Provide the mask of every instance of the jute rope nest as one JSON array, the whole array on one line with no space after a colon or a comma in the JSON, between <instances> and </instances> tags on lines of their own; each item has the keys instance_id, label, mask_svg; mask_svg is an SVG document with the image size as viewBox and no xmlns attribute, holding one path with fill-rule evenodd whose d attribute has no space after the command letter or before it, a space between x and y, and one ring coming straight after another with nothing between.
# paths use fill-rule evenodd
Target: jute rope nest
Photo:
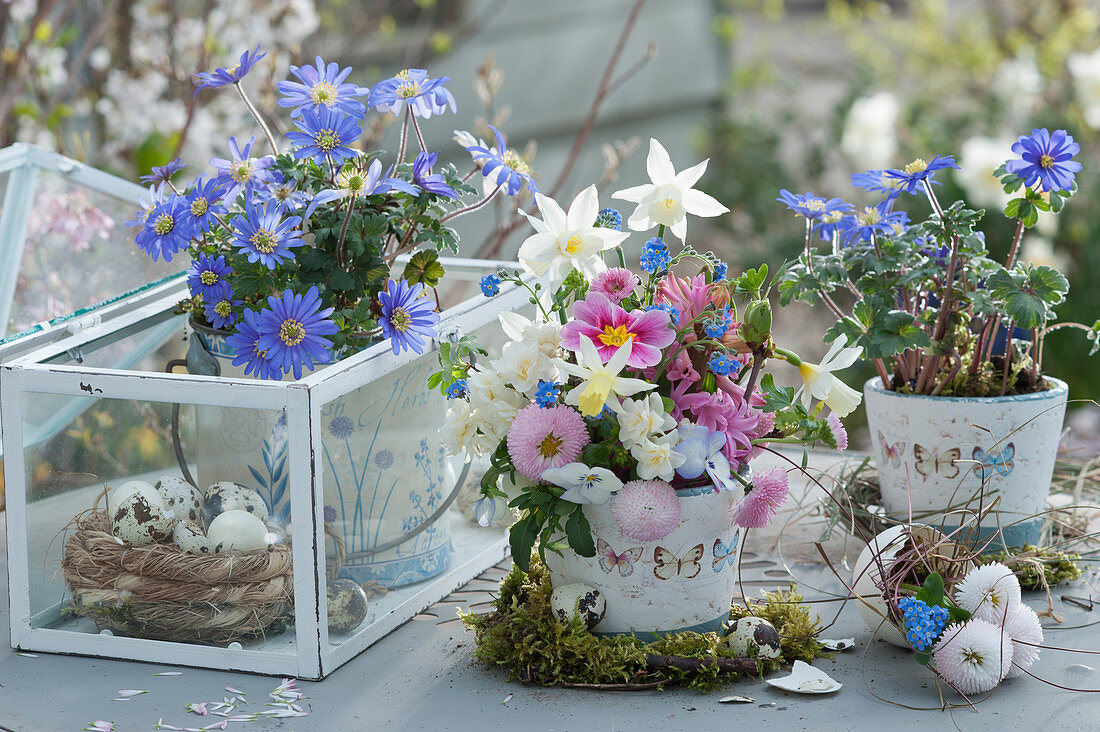
<instances>
[{"instance_id":1,"label":"jute rope nest","mask_svg":"<svg viewBox=\"0 0 1100 732\"><path fill-rule=\"evenodd\" d=\"M273 545L268 551L244 555L203 556L185 553L174 545L155 545L137 548L123 545L110 533L110 520L105 512L92 510L74 518L72 535L66 540L61 568L73 595L73 613L93 619L98 625L143 638L217 645L259 637L280 628L293 603L291 547L287 544Z\"/></svg>"}]
</instances>

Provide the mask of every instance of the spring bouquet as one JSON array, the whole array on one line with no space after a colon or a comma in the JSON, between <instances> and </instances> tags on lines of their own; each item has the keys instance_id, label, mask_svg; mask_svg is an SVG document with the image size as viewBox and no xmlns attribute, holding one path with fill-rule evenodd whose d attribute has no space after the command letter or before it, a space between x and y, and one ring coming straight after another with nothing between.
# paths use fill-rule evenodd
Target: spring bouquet
<instances>
[{"instance_id":1,"label":"spring bouquet","mask_svg":"<svg viewBox=\"0 0 1100 732\"><path fill-rule=\"evenodd\" d=\"M787 475L782 469L764 470L749 478L748 463L770 444L818 444L844 449L848 441L840 419L858 406L861 396L832 373L853 363L861 351L838 338L821 364L808 363L773 340L767 266L733 276L712 252L700 252L686 243L688 215L717 216L727 208L693 187L705 171L706 161L677 173L664 147L652 139L647 162L651 182L612 194L636 206L626 222L632 231L658 231L638 248L630 248L619 211L599 207L595 185L581 191L566 210L547 196L535 195L541 218L529 217L535 231L518 250L523 272L502 272L482 278L484 295L493 297L505 281L529 289L534 318L510 312L499 315L508 341L497 358L473 360L480 347L468 339L440 351L443 369L428 382L453 400L441 433L451 453L490 457L474 514L485 525L506 505L519 514L510 534L514 562L525 568L537 541L540 553L569 549L585 558L598 551L584 507L609 503L623 535L644 542L661 539L680 521L678 494L701 488L713 494L744 493L727 521L746 527L766 526L787 495ZM762 370L769 359L785 361L801 375L802 388L779 386ZM640 273L626 268L627 253L640 256ZM629 557L616 555L613 563L626 575ZM681 241L678 250L665 243L667 233ZM608 549L599 561L613 562Z\"/></svg>"},{"instance_id":2,"label":"spring bouquet","mask_svg":"<svg viewBox=\"0 0 1100 732\"><path fill-rule=\"evenodd\" d=\"M449 77L432 78L422 69L407 69L369 89L346 82L352 70L317 58L315 65L290 66L291 79L278 83L279 106L290 110L284 149L243 88L241 81L264 55L258 47L241 55L238 65L195 74L195 92L233 86L263 133L262 140L229 138L228 157L211 159L212 171L181 187L172 181L184 166L178 158L142 179L152 184L146 207L131 224L139 228L135 243L152 257L170 260L182 251L193 260L187 276L191 297L180 304L198 324L233 332L226 341L236 352L234 363L261 378L301 377L303 372L369 345L380 335L389 340L395 353L408 348L420 354L437 321L438 296L428 297L445 273L438 252L457 249L457 236L446 222L480 207L498 193L513 196L535 188L524 162L507 149L499 131L495 149L472 143L466 147L478 165L463 179L448 165L433 172L439 153L428 150L418 121L456 110L456 101L445 85ZM397 153L385 163L382 151L365 152L359 148L368 107L401 120ZM465 182L480 168L488 183L482 196ZM399 255L411 255L400 279L391 278L391 269ZM414 135L419 152L406 154Z\"/></svg>"}]
</instances>

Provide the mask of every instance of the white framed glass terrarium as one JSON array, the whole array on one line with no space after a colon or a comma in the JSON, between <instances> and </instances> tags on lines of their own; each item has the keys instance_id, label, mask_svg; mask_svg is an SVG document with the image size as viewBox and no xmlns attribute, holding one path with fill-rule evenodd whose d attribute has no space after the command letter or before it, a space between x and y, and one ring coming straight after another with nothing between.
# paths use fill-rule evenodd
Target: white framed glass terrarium
<instances>
[{"instance_id":1,"label":"white framed glass terrarium","mask_svg":"<svg viewBox=\"0 0 1100 732\"><path fill-rule=\"evenodd\" d=\"M508 547L503 527L480 528L458 495L463 482L480 478L444 457L437 432L445 406L442 394L427 391L424 381L438 367L435 350L395 355L384 341L293 381L262 381L221 372L217 341L187 327L175 304L188 292L182 277L174 277L75 318L61 319L0 343L0 412L7 504L12 647L319 679L504 556ZM464 292L478 293L441 312L439 340L495 329L497 312L528 308L528 292L509 286L488 300L469 281L505 263L447 259L452 302ZM231 525L213 533L210 487L235 485L247 493L219 492L219 511L250 513L263 527L252 545L246 538L256 522ZM187 545L187 521L205 524L208 544ZM166 523L157 513L174 503ZM189 480L203 492L191 499Z\"/></svg>"}]
</instances>

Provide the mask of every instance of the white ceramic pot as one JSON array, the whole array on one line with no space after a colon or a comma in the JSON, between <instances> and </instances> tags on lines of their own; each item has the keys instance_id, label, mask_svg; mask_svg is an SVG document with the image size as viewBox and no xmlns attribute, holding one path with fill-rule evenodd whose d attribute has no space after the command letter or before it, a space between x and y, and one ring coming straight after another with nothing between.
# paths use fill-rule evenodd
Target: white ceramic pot
<instances>
[{"instance_id":1,"label":"white ceramic pot","mask_svg":"<svg viewBox=\"0 0 1100 732\"><path fill-rule=\"evenodd\" d=\"M898 394L884 389L878 378L865 382L864 393L874 458L878 468L883 504L889 515L900 520L915 519L949 528L972 524L973 512L999 499L998 507L981 523L981 538L999 529L1003 545L1013 546L1039 542L1044 511L1061 435L1069 387L1063 381L1047 378L1055 387L1044 392L1002 397L972 398ZM971 513L957 511L968 504Z\"/></svg>"},{"instance_id":2,"label":"white ceramic pot","mask_svg":"<svg viewBox=\"0 0 1100 732\"><path fill-rule=\"evenodd\" d=\"M562 556L547 551L546 561L554 587L580 582L600 590L607 603L606 617L592 629L597 634L632 633L643 639L652 639L662 633L684 631L720 631L729 616L731 601L737 590L737 570L742 531L731 522L731 511L743 495L743 491L715 493L712 485L679 491L682 515L678 526L662 539L648 542L629 538L621 532L611 513L611 502L600 506L585 505L584 511L597 542L597 557L584 558L567 549ZM613 552L618 561L608 557Z\"/></svg>"}]
</instances>

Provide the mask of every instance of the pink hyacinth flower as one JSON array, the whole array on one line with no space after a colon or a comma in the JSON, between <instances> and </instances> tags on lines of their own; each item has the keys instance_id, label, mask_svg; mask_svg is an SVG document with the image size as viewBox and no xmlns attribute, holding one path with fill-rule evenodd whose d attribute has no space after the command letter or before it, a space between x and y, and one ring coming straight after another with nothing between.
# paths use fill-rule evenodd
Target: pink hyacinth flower
<instances>
[{"instance_id":1,"label":"pink hyacinth flower","mask_svg":"<svg viewBox=\"0 0 1100 732\"><path fill-rule=\"evenodd\" d=\"M658 301L673 305L681 314L681 324L685 324L693 320L701 314L711 303L708 285L704 274L700 274L692 278L678 278L672 275L665 277L658 285Z\"/></svg>"},{"instance_id":2,"label":"pink hyacinth flower","mask_svg":"<svg viewBox=\"0 0 1100 732\"><path fill-rule=\"evenodd\" d=\"M580 336L585 336L591 340L603 362L607 362L624 343L631 342L632 346L627 365L640 369L656 365L662 359L662 350L673 342L675 336L668 313L661 310L644 311L636 310L629 312L613 303L604 295L598 292L590 292L585 300L574 304L574 320L561 327L561 345L572 351L580 350Z\"/></svg>"}]
</instances>

